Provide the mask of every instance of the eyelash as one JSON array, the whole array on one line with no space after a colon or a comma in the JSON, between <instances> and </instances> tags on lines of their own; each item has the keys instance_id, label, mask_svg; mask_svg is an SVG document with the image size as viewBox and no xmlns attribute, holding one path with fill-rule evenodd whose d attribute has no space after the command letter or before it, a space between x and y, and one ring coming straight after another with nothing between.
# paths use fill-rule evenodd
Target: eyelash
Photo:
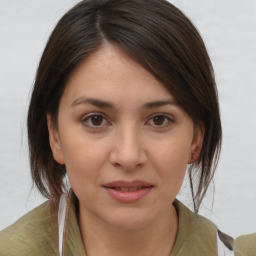
<instances>
[{"instance_id":1,"label":"eyelash","mask_svg":"<svg viewBox=\"0 0 256 256\"><path fill-rule=\"evenodd\" d=\"M102 127L111 125L111 124L103 114L99 113L92 113L83 117L82 122L88 127L93 129L102 128ZM158 128L164 128L170 125L170 123L173 123L173 120L169 115L161 113L159 113L150 117L146 124L149 124L150 126L154 126ZM160 124L158 125L151 122L154 122L154 118L160 118L158 117L165 119L163 120L164 124ZM99 125L96 125L92 123L92 118L94 117L99 117L101 122L100 121Z\"/></svg>"}]
</instances>

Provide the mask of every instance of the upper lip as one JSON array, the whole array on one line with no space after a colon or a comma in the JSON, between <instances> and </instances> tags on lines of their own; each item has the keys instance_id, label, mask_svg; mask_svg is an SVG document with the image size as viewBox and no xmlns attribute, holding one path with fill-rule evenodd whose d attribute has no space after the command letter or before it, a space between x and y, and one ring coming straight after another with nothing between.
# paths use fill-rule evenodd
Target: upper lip
<instances>
[{"instance_id":1,"label":"upper lip","mask_svg":"<svg viewBox=\"0 0 256 256\"><path fill-rule=\"evenodd\" d=\"M147 182L139 180L130 181L116 180L118 181L113 181L102 185L104 186L102 187L113 188L117 187L122 188L126 188L143 187L153 187L153 185Z\"/></svg>"}]
</instances>

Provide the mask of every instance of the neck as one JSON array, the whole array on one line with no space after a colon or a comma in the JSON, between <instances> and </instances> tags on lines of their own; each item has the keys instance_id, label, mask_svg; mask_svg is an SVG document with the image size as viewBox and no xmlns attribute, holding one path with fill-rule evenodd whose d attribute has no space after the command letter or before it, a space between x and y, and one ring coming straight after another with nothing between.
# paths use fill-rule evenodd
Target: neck
<instances>
[{"instance_id":1,"label":"neck","mask_svg":"<svg viewBox=\"0 0 256 256\"><path fill-rule=\"evenodd\" d=\"M155 256L163 255L169 256L174 245L178 227L178 217L174 206L171 206L168 210L151 223L137 229L130 229L111 226L105 223L102 223L89 214L84 212L79 208L79 222L82 238L86 252L86 255L91 256L97 255L108 256L115 256L120 255L124 256L137 255L144 256L148 255Z\"/></svg>"}]
</instances>

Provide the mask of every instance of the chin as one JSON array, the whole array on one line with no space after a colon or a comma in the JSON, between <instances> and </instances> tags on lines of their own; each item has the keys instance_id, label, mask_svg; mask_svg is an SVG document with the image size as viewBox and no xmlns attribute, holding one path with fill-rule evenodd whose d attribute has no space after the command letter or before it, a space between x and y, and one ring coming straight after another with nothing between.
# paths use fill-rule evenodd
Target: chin
<instances>
[{"instance_id":1,"label":"chin","mask_svg":"<svg viewBox=\"0 0 256 256\"><path fill-rule=\"evenodd\" d=\"M106 222L110 225L121 230L131 231L143 229L145 227L151 225L149 224L153 222L153 218L152 212L145 212L140 209L133 209L129 208L131 209L122 209L111 213L111 216L109 216L108 221L105 217L105 222Z\"/></svg>"}]
</instances>

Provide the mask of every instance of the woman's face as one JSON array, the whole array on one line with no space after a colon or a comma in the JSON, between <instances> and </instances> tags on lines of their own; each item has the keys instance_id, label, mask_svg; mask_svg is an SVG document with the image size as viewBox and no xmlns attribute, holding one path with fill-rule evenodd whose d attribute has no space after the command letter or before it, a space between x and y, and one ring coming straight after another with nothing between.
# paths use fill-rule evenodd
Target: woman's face
<instances>
[{"instance_id":1,"label":"woman's face","mask_svg":"<svg viewBox=\"0 0 256 256\"><path fill-rule=\"evenodd\" d=\"M203 129L195 128L192 120L176 103L172 96L161 83L156 80L154 76L116 47L109 45L103 47L93 54L78 67L68 80L66 88L60 102L57 129L52 124L48 115L48 122L50 137L50 142L55 160L61 164L65 164L71 185L79 201L80 213L95 219L102 223L118 227L133 229L147 225L151 222L170 213L171 206L181 186L188 163L194 160L200 152L203 136Z\"/></svg>"}]
</instances>

